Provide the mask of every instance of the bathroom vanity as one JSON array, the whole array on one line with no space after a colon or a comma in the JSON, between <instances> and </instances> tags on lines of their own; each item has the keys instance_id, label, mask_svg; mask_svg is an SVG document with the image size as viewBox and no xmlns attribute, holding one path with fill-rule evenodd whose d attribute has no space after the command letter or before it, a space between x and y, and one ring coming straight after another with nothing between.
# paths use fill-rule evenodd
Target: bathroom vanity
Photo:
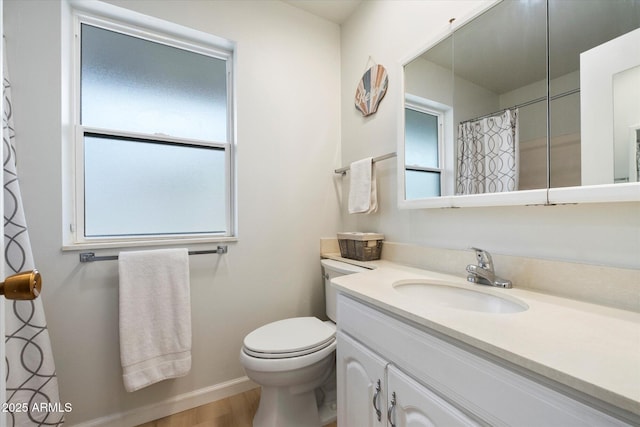
<instances>
[{"instance_id":1,"label":"bathroom vanity","mask_svg":"<svg viewBox=\"0 0 640 427\"><path fill-rule=\"evenodd\" d=\"M381 261L375 270L335 279L333 283L339 291L337 368L338 374L338 426L471 426L480 425L503 426L619 426L640 424L640 314L518 289L495 289L466 283L463 278L403 266ZM485 294L491 303L483 305L483 298L458 305L454 300L428 292L400 292L399 287L406 284L431 287L452 288L454 294L467 292ZM493 299L509 302L503 307L494 304Z\"/></svg>"}]
</instances>

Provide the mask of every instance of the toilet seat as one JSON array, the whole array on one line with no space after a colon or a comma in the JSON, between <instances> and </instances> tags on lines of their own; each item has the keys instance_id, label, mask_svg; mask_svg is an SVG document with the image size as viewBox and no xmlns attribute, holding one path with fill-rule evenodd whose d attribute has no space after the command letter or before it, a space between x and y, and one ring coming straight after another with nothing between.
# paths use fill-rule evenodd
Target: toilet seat
<instances>
[{"instance_id":1,"label":"toilet seat","mask_svg":"<svg viewBox=\"0 0 640 427\"><path fill-rule=\"evenodd\" d=\"M311 348L304 350L292 352L284 353L269 353L259 352L251 350L246 347L243 348L244 352L249 355L257 358L270 359L280 359L303 356L319 351L335 342L335 338L334 338L316 347Z\"/></svg>"},{"instance_id":2,"label":"toilet seat","mask_svg":"<svg viewBox=\"0 0 640 427\"><path fill-rule=\"evenodd\" d=\"M253 373L248 376L251 378L257 373L289 373L286 375L297 375L297 370L306 368L319 363L328 358L335 360L332 356L336 349L337 340L332 340L328 346L309 354L301 356L271 359L262 357L254 357L248 354L244 346L240 351L240 360L247 373Z\"/></svg>"},{"instance_id":3,"label":"toilet seat","mask_svg":"<svg viewBox=\"0 0 640 427\"><path fill-rule=\"evenodd\" d=\"M245 337L243 351L253 357L265 359L282 359L303 356L319 351L335 343L335 325L322 321L314 317L299 317L281 320L267 324L253 331Z\"/></svg>"}]
</instances>

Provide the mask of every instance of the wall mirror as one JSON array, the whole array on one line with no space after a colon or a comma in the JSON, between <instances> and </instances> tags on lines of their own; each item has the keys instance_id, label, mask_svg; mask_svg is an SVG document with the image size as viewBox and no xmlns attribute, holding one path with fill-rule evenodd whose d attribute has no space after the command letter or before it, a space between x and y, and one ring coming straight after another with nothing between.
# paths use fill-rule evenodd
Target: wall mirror
<instances>
[{"instance_id":1,"label":"wall mirror","mask_svg":"<svg viewBox=\"0 0 640 427\"><path fill-rule=\"evenodd\" d=\"M598 194L608 194L600 200L640 200L640 184L624 184L610 191L608 184L637 182L639 173L637 135L640 124L640 5L638 0L505 0L496 3L467 22L461 23L435 43L403 64L404 84L398 152L400 207L476 206L545 203L559 197L573 203L574 192L584 201L600 201Z\"/></svg>"}]
</instances>

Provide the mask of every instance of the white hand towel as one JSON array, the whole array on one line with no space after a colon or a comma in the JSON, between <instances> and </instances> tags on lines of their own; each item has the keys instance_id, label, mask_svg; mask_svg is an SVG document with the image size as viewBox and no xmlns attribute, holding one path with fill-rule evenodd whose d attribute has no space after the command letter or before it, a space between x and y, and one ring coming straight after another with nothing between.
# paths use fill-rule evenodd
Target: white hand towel
<instances>
[{"instance_id":1,"label":"white hand towel","mask_svg":"<svg viewBox=\"0 0 640 427\"><path fill-rule=\"evenodd\" d=\"M186 249L165 249L161 250L121 252L119 256L119 302L120 350L124 384L127 391L132 392L162 380L187 375L191 366L191 316L188 253Z\"/></svg>"},{"instance_id":2,"label":"white hand towel","mask_svg":"<svg viewBox=\"0 0 640 427\"><path fill-rule=\"evenodd\" d=\"M378 207L377 200L376 180L375 167L372 158L367 158L351 163L350 168L350 187L348 208L350 214L361 213L369 213L376 212Z\"/></svg>"}]
</instances>

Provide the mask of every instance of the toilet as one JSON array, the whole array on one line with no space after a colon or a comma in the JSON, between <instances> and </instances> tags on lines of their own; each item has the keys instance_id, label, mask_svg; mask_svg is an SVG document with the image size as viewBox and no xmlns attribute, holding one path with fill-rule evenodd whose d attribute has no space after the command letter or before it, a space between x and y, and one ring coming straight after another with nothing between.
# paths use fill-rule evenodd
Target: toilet
<instances>
[{"instance_id":1,"label":"toilet","mask_svg":"<svg viewBox=\"0 0 640 427\"><path fill-rule=\"evenodd\" d=\"M245 337L240 355L240 360L249 378L261 386L261 395L259 405L253 421L253 427L319 427L336 419L336 382L335 373L336 325L336 291L329 283L334 277L366 271L368 269L333 260L323 259L321 263L323 271L327 315L331 321L323 321L314 317L301 317L284 319L267 324L251 332Z\"/></svg>"}]
</instances>

